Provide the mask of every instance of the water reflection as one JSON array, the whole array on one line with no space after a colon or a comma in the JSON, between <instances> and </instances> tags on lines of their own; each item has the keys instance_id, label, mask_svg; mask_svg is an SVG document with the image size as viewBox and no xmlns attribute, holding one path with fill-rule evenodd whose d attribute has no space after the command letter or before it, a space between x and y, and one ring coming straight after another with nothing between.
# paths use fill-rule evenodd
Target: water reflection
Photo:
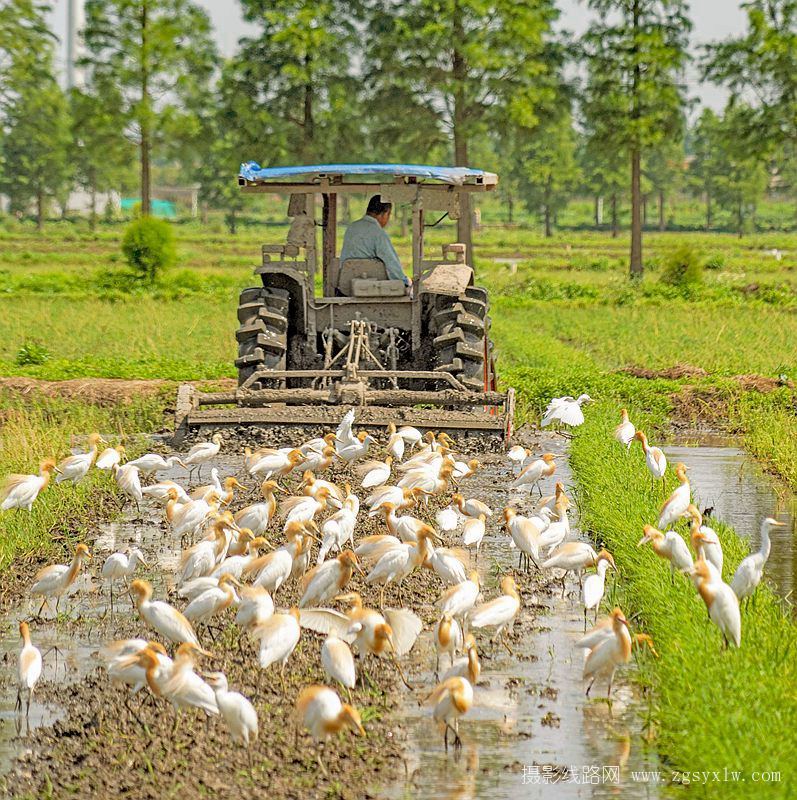
<instances>
[{"instance_id":1,"label":"water reflection","mask_svg":"<svg viewBox=\"0 0 797 800\"><path fill-rule=\"evenodd\" d=\"M778 595L788 596L794 588L797 565L797 552L794 545L797 528L797 497L783 485L764 472L754 459L728 441L714 437L708 440L702 439L695 443L682 441L672 446L663 448L671 464L682 460L689 468L690 483L701 508L713 507L712 515L735 529L740 536L750 540L751 549L758 549L760 542L760 524L765 517L772 516L787 523L786 527L774 529L771 533L772 550L764 574L773 581Z\"/></svg>"},{"instance_id":2,"label":"water reflection","mask_svg":"<svg viewBox=\"0 0 797 800\"><path fill-rule=\"evenodd\" d=\"M600 798L645 798L658 796L655 785L631 781L630 770L656 770L656 752L644 742L643 718L645 709L620 673L613 692L615 699L612 710L599 696L606 691L605 683L596 686L595 701L586 700L582 678L583 652L573 646L583 633L583 619L578 598L560 598L558 584L553 596L524 597L525 614L533 606L535 619L532 628L526 627L521 641L513 643L514 656L499 648L482 658L482 678L475 690L474 706L459 725L464 745L459 757L443 749L442 734L431 719L429 708L419 706L417 700L435 684L431 672L425 673L415 693L407 695L401 713L407 732L407 774L387 794L394 798L515 800L519 797ZM510 550L494 516L484 541L478 570L493 584L489 571L512 569L516 564L515 551ZM499 456L488 463L480 484L497 487L507 486L507 472ZM420 663L433 665L433 644L426 634L417 646ZM562 452L564 441L552 436L536 448ZM492 489L491 505L498 508L509 495L509 490ZM560 462L555 478L569 485L572 480L566 465ZM542 488L545 494L553 492L554 479Z\"/></svg>"}]
</instances>

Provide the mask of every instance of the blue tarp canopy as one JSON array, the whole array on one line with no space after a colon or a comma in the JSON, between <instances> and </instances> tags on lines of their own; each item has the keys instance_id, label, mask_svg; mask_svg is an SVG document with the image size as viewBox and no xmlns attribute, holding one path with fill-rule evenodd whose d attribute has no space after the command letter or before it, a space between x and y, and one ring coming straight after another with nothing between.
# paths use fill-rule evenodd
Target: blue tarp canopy
<instances>
[{"instance_id":1,"label":"blue tarp canopy","mask_svg":"<svg viewBox=\"0 0 797 800\"><path fill-rule=\"evenodd\" d=\"M256 182L304 177L315 179L334 176L358 176L375 175L433 180L453 185L461 185L467 183L482 183L493 184L497 182L495 174L476 169L461 167L450 167L402 164L324 164L262 168L254 161L241 163L239 178L246 182Z\"/></svg>"}]
</instances>

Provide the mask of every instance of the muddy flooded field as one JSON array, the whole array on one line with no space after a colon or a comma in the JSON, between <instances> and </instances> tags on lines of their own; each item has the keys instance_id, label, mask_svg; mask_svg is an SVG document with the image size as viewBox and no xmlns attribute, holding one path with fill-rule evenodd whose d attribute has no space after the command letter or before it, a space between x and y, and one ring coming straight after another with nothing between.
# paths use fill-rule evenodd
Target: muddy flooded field
<instances>
[{"instance_id":1,"label":"muddy flooded field","mask_svg":"<svg viewBox=\"0 0 797 800\"><path fill-rule=\"evenodd\" d=\"M223 723L186 713L173 733L175 715L163 700L129 698L129 691L111 686L95 654L110 639L149 635L123 593L110 609L108 589L98 578L106 555L132 544L140 547L150 565L139 573L154 584L155 596L182 606L175 594L175 572L182 548L157 508L127 509L116 519L102 524L90 545L95 556L56 620L51 612L30 625L35 643L46 653L45 669L26 722L14 713L18 621L35 617L39 602L19 598L5 605L0 670L0 785L13 797L166 797L175 795L261 797L265 789L273 797L505 798L555 792L557 797L655 797L652 787L632 779L632 771L655 769L656 753L645 739L646 700L635 691L631 667L617 677L611 709L603 699L605 684L596 684L591 701L585 698L581 672L584 652L574 647L584 628L577 583L568 580L565 597L556 576L517 571L517 557L500 525L500 511L509 501L526 510L529 501L508 488L513 477L502 453L479 451L471 441L467 448L484 462L483 470L460 486L467 497L479 497L494 510L477 564L486 600L497 595L497 578L511 571L518 579L523 605L509 642L514 654L478 636L482 670L471 712L461 721L462 750L444 749L442 734L421 702L435 684L432 626L437 621L434 604L443 587L431 572L414 573L404 584L404 597L424 622L425 631L403 663L412 689L404 688L387 660L370 670L371 682L353 692L353 703L362 711L367 738L343 736L322 749L328 777L319 772L316 749L306 735L297 736L293 704L302 686L326 681L319 660L320 638L306 630L288 665L284 692L275 669L264 672L258 667L256 643L239 635L229 616L219 632L200 630L200 640L213 654L201 668L225 671L232 687L252 699L260 715L260 738L253 748L253 768L250 772L245 751L231 743ZM523 438L535 452L557 452L558 473L541 487L548 494L558 478L572 491L564 438L534 435ZM212 466L252 487L256 484L244 471L240 442L227 446ZM378 606L378 593L355 575L350 587L362 593L366 605ZM285 608L299 599L297 584L281 588L275 605ZM383 530L361 512L356 538ZM399 606L396 589L387 589L386 606ZM159 475L185 483L184 469ZM239 497L233 507L245 505L251 498ZM20 576L20 592L31 581ZM347 475L337 470L334 478L342 482ZM281 541L278 527L271 536Z\"/></svg>"}]
</instances>

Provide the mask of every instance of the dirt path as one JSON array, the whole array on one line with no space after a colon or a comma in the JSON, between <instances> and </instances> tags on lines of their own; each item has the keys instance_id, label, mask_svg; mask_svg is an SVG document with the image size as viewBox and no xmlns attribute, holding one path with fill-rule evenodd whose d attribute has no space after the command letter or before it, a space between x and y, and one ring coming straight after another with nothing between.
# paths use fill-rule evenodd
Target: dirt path
<instances>
[{"instance_id":1,"label":"dirt path","mask_svg":"<svg viewBox=\"0 0 797 800\"><path fill-rule=\"evenodd\" d=\"M464 747L460 757L444 753L442 738L419 703L434 683L430 626L436 621L433 604L442 587L425 571L405 581L405 592L428 628L408 659L407 670L414 691L405 690L385 664L373 675L378 686L355 690L354 703L366 713L367 740L344 736L325 752L330 779L320 777L313 747L304 735L296 742L292 703L303 685L325 681L319 662L319 639L307 631L289 663L287 690L283 695L276 672L263 673L257 666L254 644L240 640L231 622L214 641L200 634L215 656L205 667L225 670L232 686L253 699L261 717L261 736L254 752L255 769L250 775L245 754L230 743L222 724L185 716L177 735L172 735L173 715L162 702L127 703L128 692L112 687L92 654L108 639L147 634L129 608L106 615L107 590L85 575L61 620L34 623L33 638L45 650L56 643L61 652L57 661L51 652L31 715L31 732L17 739L13 711L18 619L32 616L37 609L28 601L8 610L1 651L0 770L8 773L0 782L10 796L41 796L51 790L54 797L166 797L181 793L262 797L264 789L273 797L450 797L454 786L461 788L459 797L516 797L529 782L558 782L561 796L602 797L619 791L613 781L600 785L576 783L576 774L587 767L620 765L623 797L636 795L625 779L628 769L647 764L649 754L641 747L639 707L625 679L616 682L617 697L611 718L605 703L584 703L580 653L572 645L584 628L577 598L560 599L560 583L533 573L518 575L524 607L512 635L513 657L503 650L485 651L475 707L461 725ZM141 574L154 582L157 598L173 590L171 579L182 549L167 530L158 511L102 525L92 546L95 556L91 572L97 576L103 559L110 553L133 542L141 547L152 567ZM501 454L487 454L483 473L463 485L466 495L482 497L498 513L509 498L511 475ZM517 566L495 514L478 565L485 582L485 597L494 597L497 577ZM250 486L239 457L223 457L215 464L222 474L235 474ZM535 451L564 452L564 440L548 436L528 441ZM279 593L276 604L283 607L299 599L295 584ZM377 605L377 593L354 579L368 604ZM357 536L375 532L374 522L362 518ZM561 460L557 477L570 484L566 463ZM394 591L388 590L387 606L398 605ZM171 477L184 481L185 473L180 470Z\"/></svg>"}]
</instances>

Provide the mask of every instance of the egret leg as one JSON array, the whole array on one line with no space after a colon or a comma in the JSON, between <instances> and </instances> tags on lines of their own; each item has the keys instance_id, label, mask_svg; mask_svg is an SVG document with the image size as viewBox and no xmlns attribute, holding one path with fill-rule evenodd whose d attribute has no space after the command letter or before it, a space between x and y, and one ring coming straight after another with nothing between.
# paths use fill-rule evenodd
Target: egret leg
<instances>
[{"instance_id":1,"label":"egret leg","mask_svg":"<svg viewBox=\"0 0 797 800\"><path fill-rule=\"evenodd\" d=\"M590 691L594 682L594 676L590 681L587 687L585 694L588 698L589 697Z\"/></svg>"},{"instance_id":2,"label":"egret leg","mask_svg":"<svg viewBox=\"0 0 797 800\"><path fill-rule=\"evenodd\" d=\"M507 640L508 638L508 632L505 630L502 637L502 642L507 650L510 656L514 655L512 650Z\"/></svg>"},{"instance_id":3,"label":"egret leg","mask_svg":"<svg viewBox=\"0 0 797 800\"><path fill-rule=\"evenodd\" d=\"M317 762L324 776L328 779L329 775L328 772L322 760L321 755L320 748L317 752Z\"/></svg>"}]
</instances>

